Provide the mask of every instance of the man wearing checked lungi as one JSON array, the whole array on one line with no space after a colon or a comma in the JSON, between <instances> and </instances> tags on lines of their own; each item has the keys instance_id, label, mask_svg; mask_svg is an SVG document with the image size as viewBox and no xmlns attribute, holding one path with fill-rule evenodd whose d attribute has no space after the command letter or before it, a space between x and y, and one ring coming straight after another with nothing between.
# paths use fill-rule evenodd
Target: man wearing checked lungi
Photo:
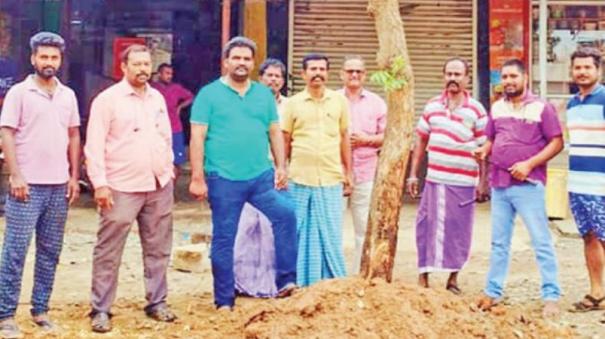
<instances>
[{"instance_id":1,"label":"man wearing checked lungi","mask_svg":"<svg viewBox=\"0 0 605 339\"><path fill-rule=\"evenodd\" d=\"M430 100L427 104L416 128L418 138L413 153L410 175L407 181L407 190L413 198L417 197L419 192L418 175L421 163L428 151L428 169L416 220L416 241L418 253L419 285L429 287L429 272L450 272L445 288L456 295L461 293L457 281L458 273L469 259L474 212L474 200L481 202L488 198L488 189L486 177L473 157L472 151L483 144L486 140L484 131L487 123L487 114L482 105L471 97L466 89L469 79L469 64L461 58L451 58L446 61L443 67L445 89L442 94Z\"/></svg>"},{"instance_id":2,"label":"man wearing checked lungi","mask_svg":"<svg viewBox=\"0 0 605 339\"><path fill-rule=\"evenodd\" d=\"M343 95L325 87L328 77L329 61L326 56L319 54L308 54L303 60L303 78L307 84L305 90L291 97L287 103L281 123L286 147L286 154L290 157L289 190L295 202L298 242L297 281L300 286L308 286L320 280L346 276L342 244L343 195L351 195L353 179L351 150L349 131L349 112L347 100Z\"/></svg>"}]
</instances>

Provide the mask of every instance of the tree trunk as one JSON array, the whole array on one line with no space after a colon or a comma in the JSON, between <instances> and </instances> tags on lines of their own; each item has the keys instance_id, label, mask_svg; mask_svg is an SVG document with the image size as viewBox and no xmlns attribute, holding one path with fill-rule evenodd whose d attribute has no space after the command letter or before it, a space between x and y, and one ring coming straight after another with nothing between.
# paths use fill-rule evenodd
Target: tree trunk
<instances>
[{"instance_id":1,"label":"tree trunk","mask_svg":"<svg viewBox=\"0 0 605 339\"><path fill-rule=\"evenodd\" d=\"M255 64L258 68L267 56L267 8L266 0L244 0L244 35L256 42L257 48L255 56ZM255 80L258 78L258 72L254 72L250 77Z\"/></svg>"},{"instance_id":2,"label":"tree trunk","mask_svg":"<svg viewBox=\"0 0 605 339\"><path fill-rule=\"evenodd\" d=\"M361 275L366 278L382 277L389 283L392 279L392 273L397 242L399 214L403 196L405 171L407 166L413 134L414 116L413 91L414 83L399 6L399 0L369 0L368 12L374 17L379 44L379 49L377 55L378 66L382 69L387 68L395 57L402 56L406 62L404 77L408 82L401 89L388 92L387 97L388 112L384 143L380 153L378 168L372 194L368 224L361 263Z\"/></svg>"}]
</instances>

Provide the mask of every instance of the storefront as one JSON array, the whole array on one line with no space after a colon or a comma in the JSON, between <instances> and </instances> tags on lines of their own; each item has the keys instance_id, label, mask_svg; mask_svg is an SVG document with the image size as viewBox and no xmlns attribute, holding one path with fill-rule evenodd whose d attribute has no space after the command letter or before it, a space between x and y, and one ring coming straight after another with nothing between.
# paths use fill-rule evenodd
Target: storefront
<instances>
[{"instance_id":1,"label":"storefront","mask_svg":"<svg viewBox=\"0 0 605 339\"><path fill-rule=\"evenodd\" d=\"M376 56L378 41L373 18L367 12L368 0L290 0L290 16L289 61L291 77L290 87L297 93L305 86L300 74L304 55L311 52L323 52L331 59L331 69L328 86L332 88L338 88L343 85L338 73L345 55L356 54L364 56L369 73L377 71ZM440 93L443 86L443 62L448 58L454 56L464 57L471 64L473 77L477 75L476 48L476 18L477 0L457 0L445 1L423 0L400 0L400 10L404 24L408 50L415 78L415 106L417 115L429 99ZM472 92L477 97L477 82L474 77ZM367 85L377 92L383 94L382 90L371 84Z\"/></svg>"},{"instance_id":2,"label":"storefront","mask_svg":"<svg viewBox=\"0 0 605 339\"><path fill-rule=\"evenodd\" d=\"M598 48L605 56L605 1L587 1L533 0L532 6L532 59L533 89L547 98L556 105L560 112L564 111L567 100L573 94L577 92L577 88L572 84L570 76L570 55L580 46L592 46ZM540 53L541 19L545 26L542 32L542 39L546 42L542 47L544 53Z\"/></svg>"},{"instance_id":3,"label":"storefront","mask_svg":"<svg viewBox=\"0 0 605 339\"><path fill-rule=\"evenodd\" d=\"M163 62L171 63L175 69L175 80L195 92L202 86L218 77L221 71L221 57L222 33L226 31L227 37L244 33L244 15L246 0L232 0L228 2L229 10L225 19L225 2L220 0L4 0L0 2L0 99L12 84L32 72L29 60L30 52L28 42L30 36L41 29L59 32L68 42L60 79L76 91L84 123L92 97L120 78L118 55L125 45L133 42L144 43L151 48L154 68ZM266 28L269 43L265 45L269 55L285 60L287 51L287 1L268 1L265 10L267 19Z\"/></svg>"}]
</instances>

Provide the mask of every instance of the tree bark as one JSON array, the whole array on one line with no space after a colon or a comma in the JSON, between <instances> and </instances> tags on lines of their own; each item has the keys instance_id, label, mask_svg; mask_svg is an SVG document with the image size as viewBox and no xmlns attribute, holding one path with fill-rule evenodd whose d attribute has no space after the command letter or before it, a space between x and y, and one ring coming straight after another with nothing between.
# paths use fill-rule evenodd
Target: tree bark
<instances>
[{"instance_id":1,"label":"tree bark","mask_svg":"<svg viewBox=\"0 0 605 339\"><path fill-rule=\"evenodd\" d=\"M408 83L400 89L392 91L387 93L387 102L388 108L385 138L380 154L378 167L373 189L367 230L363 250L361 265L361 275L368 279L376 277L384 278L389 283L392 279L392 273L397 244L398 224L404 189L404 178L409 156L413 134L414 116L414 108L413 97L414 81L408 53L403 24L400 13L398 0L369 0L368 12L374 17L379 44L377 60L380 69L388 68L392 60L398 56L402 56L407 63L403 75Z\"/></svg>"},{"instance_id":2,"label":"tree bark","mask_svg":"<svg viewBox=\"0 0 605 339\"><path fill-rule=\"evenodd\" d=\"M244 0L244 35L256 42L257 48L255 56L255 64L257 68L267 58L267 7L266 0ZM255 80L258 78L258 72L253 72L250 77Z\"/></svg>"}]
</instances>

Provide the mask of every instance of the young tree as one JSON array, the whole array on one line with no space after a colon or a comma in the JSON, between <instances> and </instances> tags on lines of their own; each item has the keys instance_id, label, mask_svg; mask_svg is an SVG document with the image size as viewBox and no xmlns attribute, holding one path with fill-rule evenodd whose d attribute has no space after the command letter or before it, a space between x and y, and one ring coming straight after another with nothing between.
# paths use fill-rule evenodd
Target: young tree
<instances>
[{"instance_id":1,"label":"young tree","mask_svg":"<svg viewBox=\"0 0 605 339\"><path fill-rule=\"evenodd\" d=\"M389 283L392 279L392 273L397 242L398 223L404 188L404 178L409 156L413 134L414 113L413 94L414 81L409 59L403 24L400 13L398 0L369 0L368 11L374 18L379 44L377 59L381 71L373 75L373 80L383 84L387 93L388 112L384 143L380 153L377 175L373 189L370 211L361 264L361 275L366 278L382 277Z\"/></svg>"}]
</instances>

